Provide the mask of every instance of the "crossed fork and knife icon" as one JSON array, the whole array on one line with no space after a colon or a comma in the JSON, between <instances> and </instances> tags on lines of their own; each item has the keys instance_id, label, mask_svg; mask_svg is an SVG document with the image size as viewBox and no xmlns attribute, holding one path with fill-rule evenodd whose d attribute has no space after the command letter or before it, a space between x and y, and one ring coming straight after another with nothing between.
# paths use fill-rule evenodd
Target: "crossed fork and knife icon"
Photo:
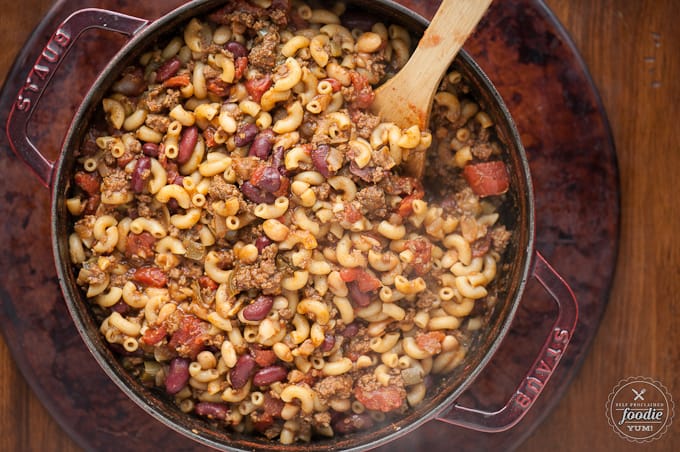
<instances>
[{"instance_id":1,"label":"crossed fork and knife icon","mask_svg":"<svg viewBox=\"0 0 680 452\"><path fill-rule=\"evenodd\" d=\"M637 391L633 388L630 389L636 394L633 400L634 401L640 400L644 401L644 397L643 396L646 392L646 388L644 388L639 391Z\"/></svg>"}]
</instances>

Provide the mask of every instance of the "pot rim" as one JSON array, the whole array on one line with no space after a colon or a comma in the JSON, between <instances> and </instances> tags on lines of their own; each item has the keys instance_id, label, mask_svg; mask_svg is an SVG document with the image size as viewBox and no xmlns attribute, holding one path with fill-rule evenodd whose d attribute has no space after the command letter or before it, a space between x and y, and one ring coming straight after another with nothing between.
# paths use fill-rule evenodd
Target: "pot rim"
<instances>
[{"instance_id":1,"label":"pot rim","mask_svg":"<svg viewBox=\"0 0 680 452\"><path fill-rule=\"evenodd\" d=\"M161 408L163 404L148 395L138 382L121 370L115 357L99 337L93 337L87 326L93 321L88 312L78 306L77 300L81 295L73 288L70 262L64 262L64 240L58 219L62 217L64 195L68 190L70 172L66 169L72 143L78 143L104 90L109 87L123 66L137 56L157 37L194 16L204 13L225 2L225 0L197 0L185 4L151 22L125 44L101 72L79 106L71 122L54 166L54 177L51 187L52 247L58 279L69 311L76 327L92 355L107 375L127 396L152 417L168 427L203 444L222 450L250 450L271 447L277 448L282 445L241 438L233 439L235 447L217 439L217 435L200 420L188 419L188 415L174 416ZM365 432L348 435L352 438L342 450L363 450L383 445L414 430L445 412L472 383L489 362L504 339L511 326L531 273L535 249L535 221L534 196L528 160L513 119L500 95L485 73L465 50L461 50L455 59L469 68L502 116L509 136L502 137L507 149L514 148L513 157L514 170L523 186L517 187L517 196L523 198L524 217L516 227L527 226L522 235L524 246L517 249L514 259L520 262L514 269L518 276L513 293L505 297L508 307L483 356L479 357L476 364L447 396L418 416L408 415L401 419L397 428L390 429L390 424L371 430L382 434L376 438L364 442L353 439L367 436ZM422 32L429 22L418 14L391 0L377 0L371 3L371 11L389 11L412 22L409 31ZM295 444L281 450L292 450L307 446ZM331 450L339 447L334 444L323 444ZM225 430L218 432L229 437L231 432ZM348 3L362 3L357 0L349 0ZM403 419L412 419L404 426ZM415 25L423 30L414 30Z\"/></svg>"}]
</instances>

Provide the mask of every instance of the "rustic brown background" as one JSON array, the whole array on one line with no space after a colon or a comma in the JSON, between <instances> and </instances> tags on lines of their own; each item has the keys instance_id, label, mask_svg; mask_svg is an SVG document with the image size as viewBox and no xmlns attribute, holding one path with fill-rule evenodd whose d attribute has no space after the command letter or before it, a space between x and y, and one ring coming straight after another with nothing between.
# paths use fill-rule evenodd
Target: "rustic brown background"
<instances>
[{"instance_id":1,"label":"rustic brown background","mask_svg":"<svg viewBox=\"0 0 680 452\"><path fill-rule=\"evenodd\" d=\"M680 47L680 27L676 23L680 2L676 0L633 1L625 0L546 0L547 4L570 33L593 77L608 115L617 150L621 184L621 236L617 268L608 308L597 336L583 366L559 405L520 449L529 451L616 450L639 450L641 446L628 443L615 436L604 418L604 406L610 391L618 381L629 376L644 375L662 381L671 391L676 402L676 419L672 428L662 439L642 447L656 451L680 450L680 338L680 244L673 235L680 230L680 197L675 189L680 169ZM79 449L48 414L19 373L4 342L0 338L0 451L75 451ZM49 0L3 1L1 6L0 29L4 31L0 62L0 83L31 31L52 4Z\"/></svg>"}]
</instances>

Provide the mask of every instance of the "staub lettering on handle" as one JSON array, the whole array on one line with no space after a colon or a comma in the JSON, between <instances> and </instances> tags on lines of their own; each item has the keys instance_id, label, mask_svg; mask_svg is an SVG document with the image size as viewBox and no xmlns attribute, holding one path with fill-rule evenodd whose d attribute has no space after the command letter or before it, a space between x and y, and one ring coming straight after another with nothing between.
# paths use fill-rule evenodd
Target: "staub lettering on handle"
<instances>
[{"instance_id":1,"label":"staub lettering on handle","mask_svg":"<svg viewBox=\"0 0 680 452\"><path fill-rule=\"evenodd\" d=\"M561 358L566 347L569 342L569 331L555 327L550 344L545 348L543 353L532 371L525 379L524 383L517 392L515 398L516 404L520 410L526 410L530 408L536 398L541 392Z\"/></svg>"},{"instance_id":2,"label":"staub lettering on handle","mask_svg":"<svg viewBox=\"0 0 680 452\"><path fill-rule=\"evenodd\" d=\"M58 29L44 48L38 59L32 68L23 86L20 90L16 100L16 108L21 111L28 112L34 103L30 93L39 93L41 89L41 85L47 82L52 72L63 56L71 40L70 34L62 29Z\"/></svg>"}]
</instances>

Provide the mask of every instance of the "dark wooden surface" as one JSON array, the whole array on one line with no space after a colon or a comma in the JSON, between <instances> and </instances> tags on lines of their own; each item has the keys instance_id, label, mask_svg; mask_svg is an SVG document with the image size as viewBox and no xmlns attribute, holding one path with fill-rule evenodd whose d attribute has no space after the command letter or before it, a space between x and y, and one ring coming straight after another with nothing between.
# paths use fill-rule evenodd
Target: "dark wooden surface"
<instances>
[{"instance_id":1,"label":"dark wooden surface","mask_svg":"<svg viewBox=\"0 0 680 452\"><path fill-rule=\"evenodd\" d=\"M620 248L608 307L596 337L582 367L573 371L575 377L557 406L521 446L521 450L634 450L639 448L618 438L607 424L604 409L609 392L620 379L637 375L650 376L663 382L679 401L680 338L677 333L680 284L680 246L673 234L680 229L678 196L672 191L675 174L680 170L680 136L676 122L679 113L680 87L677 77L680 72L680 29L672 22L680 9L680 2L668 0L650 2L565 0L550 0L546 2L571 35L593 77L608 115L616 145L621 184ZM80 449L44 409L41 401L53 397L43 388L30 389L14 363L25 360L25 356L12 357L4 341L0 341L0 450L75 451ZM44 0L26 0L22 2L3 2L0 28L6 31L0 58L0 82L4 79L12 62L35 26L53 4ZM680 450L678 420L662 439L644 447L650 450ZM525 134L523 138L530 154L542 138ZM7 340L24 354L32 349L17 347L14 335ZM33 223L45 220L26 217L24 221ZM551 121L550 117L536 117L534 121ZM53 372L69 374L63 369L54 368ZM542 416L536 414L532 422L537 423ZM584 311L585 318L598 316ZM601 304L594 303L593 310L601 309ZM575 268L584 264L574 260ZM3 158L9 157L3 148Z\"/></svg>"}]
</instances>

